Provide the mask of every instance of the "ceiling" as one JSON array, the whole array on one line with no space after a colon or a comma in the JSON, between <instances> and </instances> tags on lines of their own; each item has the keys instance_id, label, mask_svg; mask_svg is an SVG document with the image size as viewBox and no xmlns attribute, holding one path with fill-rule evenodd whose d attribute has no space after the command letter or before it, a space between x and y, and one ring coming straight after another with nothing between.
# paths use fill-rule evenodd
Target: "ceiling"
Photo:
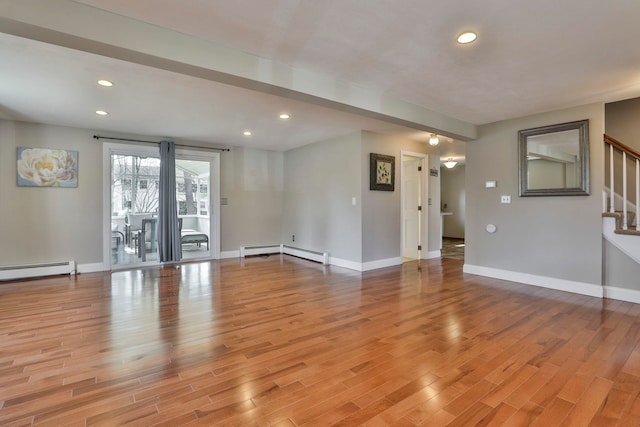
<instances>
[{"instance_id":1,"label":"ceiling","mask_svg":"<svg viewBox=\"0 0 640 427\"><path fill-rule=\"evenodd\" d=\"M235 0L231 2L192 0L186 3L169 0L45 0L40 1L43 8L53 4L93 11L96 21L86 23L98 27L100 14L114 15L228 48L277 64L326 76L372 94L384 96L475 125L594 102L608 102L640 96L640 24L640 1L569 0L561 2L554 0L461 0L445 2L418 0ZM364 129L427 142L430 126L414 126L408 121L387 120L381 115L358 114L359 109L329 108L340 106L231 85L133 62L40 41L35 37L0 34L0 117L73 126L123 134L151 135L222 145L284 150ZM434 122L433 128L442 131L441 158L463 160L465 144ZM470 45L458 45L454 39L463 29L478 32L478 40ZM107 89L95 84L98 78L109 78L115 85ZM293 115L287 122L277 118L283 111ZM108 110L108 117L95 116L96 109ZM254 133L250 138L241 134L248 128Z\"/></svg>"}]
</instances>

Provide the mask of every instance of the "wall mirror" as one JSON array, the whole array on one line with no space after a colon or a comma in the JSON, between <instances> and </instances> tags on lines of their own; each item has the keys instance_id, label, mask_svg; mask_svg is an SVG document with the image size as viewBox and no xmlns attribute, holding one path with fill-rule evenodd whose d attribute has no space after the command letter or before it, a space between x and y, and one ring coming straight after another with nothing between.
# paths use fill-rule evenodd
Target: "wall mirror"
<instances>
[{"instance_id":1,"label":"wall mirror","mask_svg":"<svg viewBox=\"0 0 640 427\"><path fill-rule=\"evenodd\" d=\"M589 120L583 120L572 122L552 125L522 130L518 131L519 145L519 174L520 196L550 196L589 195L589 137L588 132Z\"/></svg>"}]
</instances>

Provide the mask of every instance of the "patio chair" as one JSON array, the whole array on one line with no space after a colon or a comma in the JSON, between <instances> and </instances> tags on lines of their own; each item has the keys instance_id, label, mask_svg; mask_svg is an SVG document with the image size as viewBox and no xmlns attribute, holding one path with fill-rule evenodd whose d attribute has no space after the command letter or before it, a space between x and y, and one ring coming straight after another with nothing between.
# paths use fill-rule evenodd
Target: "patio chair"
<instances>
[{"instance_id":1,"label":"patio chair","mask_svg":"<svg viewBox=\"0 0 640 427\"><path fill-rule=\"evenodd\" d=\"M152 218L144 218L141 222L141 228L138 232L135 239L137 246L136 250L139 258L140 256L144 262L146 260L147 253L153 252L157 252L158 245L157 242L157 216Z\"/></svg>"},{"instance_id":2,"label":"patio chair","mask_svg":"<svg viewBox=\"0 0 640 427\"><path fill-rule=\"evenodd\" d=\"M142 219L149 219L153 217L153 213L131 213L127 215L125 226L125 239L127 244L128 244L133 248L137 248L138 243L137 238L139 232L142 228Z\"/></svg>"}]
</instances>

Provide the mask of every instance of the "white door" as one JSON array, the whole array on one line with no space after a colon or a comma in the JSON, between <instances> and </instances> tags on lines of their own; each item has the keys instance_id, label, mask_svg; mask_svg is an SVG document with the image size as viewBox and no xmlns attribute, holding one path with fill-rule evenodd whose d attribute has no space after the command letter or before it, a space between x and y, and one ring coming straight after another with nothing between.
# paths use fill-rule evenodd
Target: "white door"
<instances>
[{"instance_id":1,"label":"white door","mask_svg":"<svg viewBox=\"0 0 640 427\"><path fill-rule=\"evenodd\" d=\"M421 164L421 159L412 157L403 157L402 167L403 167L402 175L403 179L402 186L403 198L403 257L414 259L419 259L420 231L420 212L418 208L420 204L420 176L419 167Z\"/></svg>"}]
</instances>

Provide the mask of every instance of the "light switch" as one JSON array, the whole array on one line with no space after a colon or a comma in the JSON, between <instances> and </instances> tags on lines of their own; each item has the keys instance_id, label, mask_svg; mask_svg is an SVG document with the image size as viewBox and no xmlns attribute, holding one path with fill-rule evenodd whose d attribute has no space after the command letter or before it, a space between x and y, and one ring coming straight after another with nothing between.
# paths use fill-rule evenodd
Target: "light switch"
<instances>
[{"instance_id":1,"label":"light switch","mask_svg":"<svg viewBox=\"0 0 640 427\"><path fill-rule=\"evenodd\" d=\"M493 181L486 181L485 183L485 187L488 188L495 188L497 186L497 182L495 180Z\"/></svg>"},{"instance_id":2,"label":"light switch","mask_svg":"<svg viewBox=\"0 0 640 427\"><path fill-rule=\"evenodd\" d=\"M511 196L509 195L501 195L501 203L504 204L510 204L511 202Z\"/></svg>"},{"instance_id":3,"label":"light switch","mask_svg":"<svg viewBox=\"0 0 640 427\"><path fill-rule=\"evenodd\" d=\"M352 197L352 205L355 206L356 206L357 203L356 198L356 197Z\"/></svg>"}]
</instances>

